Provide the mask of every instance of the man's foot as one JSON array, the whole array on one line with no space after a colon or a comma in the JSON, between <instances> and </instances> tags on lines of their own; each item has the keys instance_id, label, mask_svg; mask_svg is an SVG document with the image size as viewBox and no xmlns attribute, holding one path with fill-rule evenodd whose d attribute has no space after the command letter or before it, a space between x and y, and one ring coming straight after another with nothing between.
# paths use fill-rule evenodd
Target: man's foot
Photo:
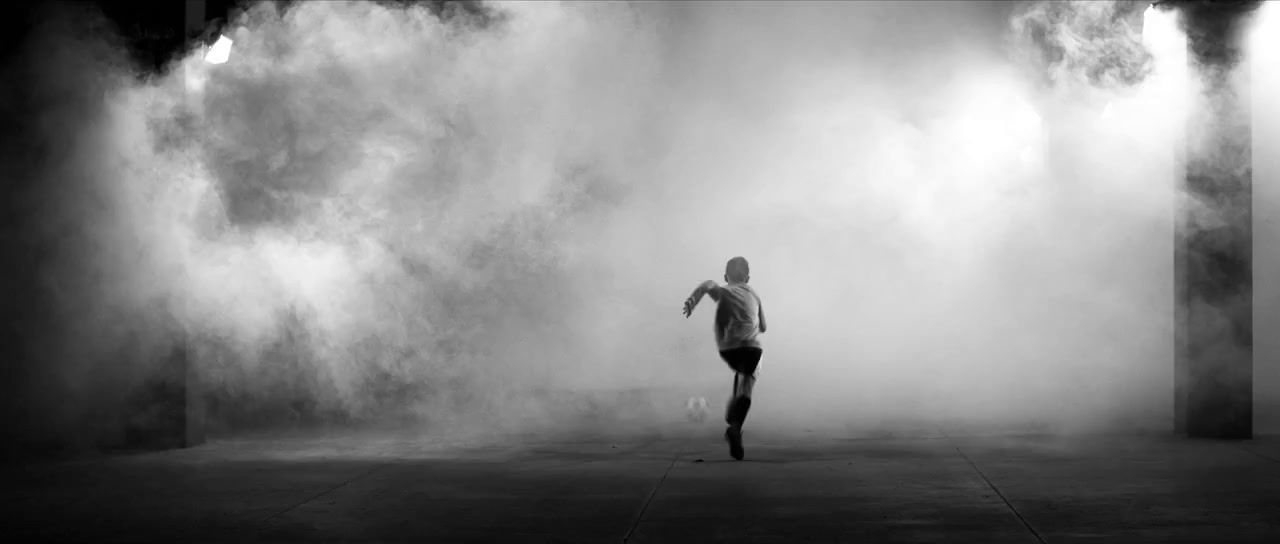
<instances>
[{"instance_id":1,"label":"man's foot","mask_svg":"<svg viewBox=\"0 0 1280 544\"><path fill-rule=\"evenodd\" d=\"M740 427L735 427L731 426L726 429L725 438L730 444L730 455L736 460L743 460L745 453L742 442L742 431Z\"/></svg>"}]
</instances>

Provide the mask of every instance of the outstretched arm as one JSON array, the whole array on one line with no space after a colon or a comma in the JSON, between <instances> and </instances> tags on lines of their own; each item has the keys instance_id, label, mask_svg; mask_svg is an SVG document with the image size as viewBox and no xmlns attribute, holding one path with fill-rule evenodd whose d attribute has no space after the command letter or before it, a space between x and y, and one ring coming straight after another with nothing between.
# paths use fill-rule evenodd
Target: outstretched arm
<instances>
[{"instance_id":1,"label":"outstretched arm","mask_svg":"<svg viewBox=\"0 0 1280 544\"><path fill-rule=\"evenodd\" d=\"M703 295L708 295L714 300L719 301L719 286L713 281L707 280L695 288L692 294L688 297L684 303L683 312L686 318L690 316L696 306L700 301Z\"/></svg>"}]
</instances>

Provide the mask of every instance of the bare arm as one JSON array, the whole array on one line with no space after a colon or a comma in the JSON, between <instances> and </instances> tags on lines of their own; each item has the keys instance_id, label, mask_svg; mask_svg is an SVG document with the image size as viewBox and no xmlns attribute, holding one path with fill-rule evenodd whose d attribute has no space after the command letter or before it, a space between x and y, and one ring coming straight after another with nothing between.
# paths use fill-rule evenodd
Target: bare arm
<instances>
[{"instance_id":1,"label":"bare arm","mask_svg":"<svg viewBox=\"0 0 1280 544\"><path fill-rule=\"evenodd\" d=\"M703 295L709 295L714 301L719 301L719 286L713 281L707 280L696 287L693 292L684 303L683 312L686 318L692 314L693 310L700 301Z\"/></svg>"},{"instance_id":2,"label":"bare arm","mask_svg":"<svg viewBox=\"0 0 1280 544\"><path fill-rule=\"evenodd\" d=\"M757 296L758 306L758 311L759 329L760 333L764 333L767 331L767 327L765 317L763 310L763 305Z\"/></svg>"}]
</instances>

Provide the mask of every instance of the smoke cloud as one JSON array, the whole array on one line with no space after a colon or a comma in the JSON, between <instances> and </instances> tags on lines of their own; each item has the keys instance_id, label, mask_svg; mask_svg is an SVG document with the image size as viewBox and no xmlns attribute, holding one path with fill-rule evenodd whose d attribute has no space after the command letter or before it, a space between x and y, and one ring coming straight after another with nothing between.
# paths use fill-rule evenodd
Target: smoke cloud
<instances>
[{"instance_id":1,"label":"smoke cloud","mask_svg":"<svg viewBox=\"0 0 1280 544\"><path fill-rule=\"evenodd\" d=\"M657 426L675 420L683 404L649 400L565 411L573 394L617 399L634 389L696 393L721 401L731 377L715 353L706 306L685 321L678 305L698 281L720 278L727 258L746 255L770 321L752 421L764 425L878 424L899 420L1041 423L1058 427L1168 425L1173 377L1172 234L1179 147L1194 93L1171 88L1170 58L1141 41L1140 14L1124 3L492 3L479 13L441 14L417 5L341 2L255 3L229 21L230 62L209 66L194 49L157 75L140 75L100 21L67 7L30 35L27 60L9 70L25 78L30 121L20 129L41 149L23 168L22 248L40 248L28 272L34 300L26 344L32 399L58 391L126 391L181 343L221 413L252 417L276 409L372 422L406 414L435 428L562 428L629 417ZM67 420L85 417L94 404L28 401Z\"/></svg>"}]
</instances>

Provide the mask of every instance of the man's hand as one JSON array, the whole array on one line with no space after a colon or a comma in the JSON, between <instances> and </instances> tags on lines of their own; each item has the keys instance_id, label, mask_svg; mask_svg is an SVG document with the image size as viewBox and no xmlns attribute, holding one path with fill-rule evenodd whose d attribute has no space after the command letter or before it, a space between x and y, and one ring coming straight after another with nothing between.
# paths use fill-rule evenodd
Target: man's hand
<instances>
[{"instance_id":1,"label":"man's hand","mask_svg":"<svg viewBox=\"0 0 1280 544\"><path fill-rule=\"evenodd\" d=\"M686 318L690 317L694 308L697 304L697 300L692 296L691 296L685 300L683 308L683 313Z\"/></svg>"}]
</instances>

